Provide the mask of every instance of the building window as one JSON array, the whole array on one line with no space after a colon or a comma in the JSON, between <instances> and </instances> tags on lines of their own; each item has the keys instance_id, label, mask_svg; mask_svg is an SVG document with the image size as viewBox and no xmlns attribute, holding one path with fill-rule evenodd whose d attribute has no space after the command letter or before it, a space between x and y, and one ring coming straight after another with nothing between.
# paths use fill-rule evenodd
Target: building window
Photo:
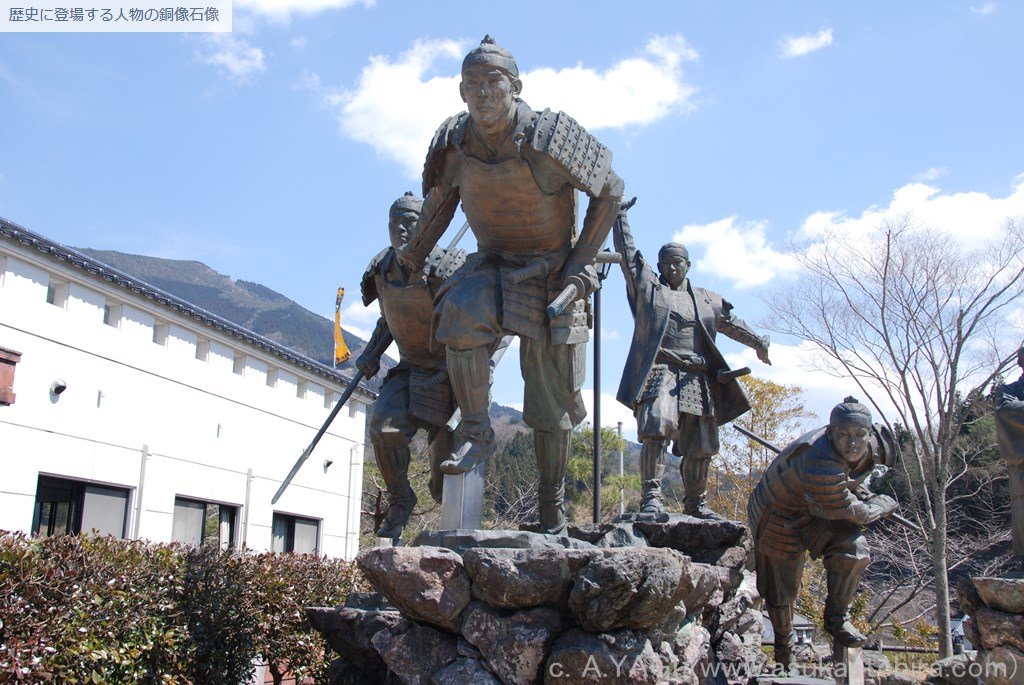
<instances>
[{"instance_id":1,"label":"building window","mask_svg":"<svg viewBox=\"0 0 1024 685\"><path fill-rule=\"evenodd\" d=\"M177 497L175 499L172 532L172 541L198 546L204 544L215 545L221 549L234 549L237 507Z\"/></svg>"},{"instance_id":2,"label":"building window","mask_svg":"<svg viewBox=\"0 0 1024 685\"><path fill-rule=\"evenodd\" d=\"M319 520L305 518L283 514L274 513L272 524L272 552L289 552L314 554L318 552Z\"/></svg>"},{"instance_id":3,"label":"building window","mask_svg":"<svg viewBox=\"0 0 1024 685\"><path fill-rule=\"evenodd\" d=\"M68 283L60 281L50 278L47 289L46 302L55 306L62 308L66 308L69 288Z\"/></svg>"},{"instance_id":4,"label":"building window","mask_svg":"<svg viewBox=\"0 0 1024 685\"><path fill-rule=\"evenodd\" d=\"M38 480L32 533L43 537L60 534L74 534L91 531L120 538L124 538L127 520L128 489L95 485L72 480L40 475Z\"/></svg>"}]
</instances>

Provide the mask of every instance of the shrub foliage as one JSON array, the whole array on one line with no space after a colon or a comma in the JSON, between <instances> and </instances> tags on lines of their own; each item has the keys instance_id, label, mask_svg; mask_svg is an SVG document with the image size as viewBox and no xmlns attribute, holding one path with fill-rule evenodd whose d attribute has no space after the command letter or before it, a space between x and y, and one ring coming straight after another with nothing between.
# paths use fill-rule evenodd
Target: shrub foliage
<instances>
[{"instance_id":1,"label":"shrub foliage","mask_svg":"<svg viewBox=\"0 0 1024 685\"><path fill-rule=\"evenodd\" d=\"M76 683L224 685L251 681L254 658L262 658L278 683L286 672L303 679L320 679L328 667L322 641L305 620L304 606L339 604L358 581L354 564L310 555L238 553L207 547L155 544L88 535L31 539L20 533L0 532L0 683Z\"/></svg>"}]
</instances>

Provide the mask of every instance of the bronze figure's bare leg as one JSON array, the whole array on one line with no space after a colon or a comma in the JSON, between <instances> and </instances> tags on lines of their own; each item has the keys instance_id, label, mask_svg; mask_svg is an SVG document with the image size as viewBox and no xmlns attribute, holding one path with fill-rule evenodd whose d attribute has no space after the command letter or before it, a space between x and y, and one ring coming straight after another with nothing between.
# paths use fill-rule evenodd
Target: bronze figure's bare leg
<instances>
[{"instance_id":1,"label":"bronze figure's bare leg","mask_svg":"<svg viewBox=\"0 0 1024 685\"><path fill-rule=\"evenodd\" d=\"M774 660L788 671L793 665L793 648L795 644L795 636L793 628L793 608L791 604L776 606L767 603L766 608L774 631Z\"/></svg>"},{"instance_id":2,"label":"bronze figure's bare leg","mask_svg":"<svg viewBox=\"0 0 1024 685\"><path fill-rule=\"evenodd\" d=\"M417 422L408 414L409 398L409 371L400 371L390 375L380 392L370 420L369 436L374 448L377 461L389 495L389 508L381 527L377 532L377 536L395 538L400 537L417 501L408 479L408 470L411 458L409 446L417 430Z\"/></svg>"},{"instance_id":3,"label":"bronze figure's bare leg","mask_svg":"<svg viewBox=\"0 0 1024 685\"><path fill-rule=\"evenodd\" d=\"M377 532L377 537L396 538L400 537L417 502L417 498L408 480L408 469L410 461L410 451L408 445L387 447L375 445L377 461L389 493L389 507L383 523Z\"/></svg>"},{"instance_id":4,"label":"bronze figure's bare leg","mask_svg":"<svg viewBox=\"0 0 1024 685\"><path fill-rule=\"evenodd\" d=\"M661 513L665 512L662 496L661 484L665 469L666 457L665 452L666 442L659 440L649 440L642 443L640 462L642 481L642 495L640 506L640 513Z\"/></svg>"},{"instance_id":5,"label":"bronze figure's bare leg","mask_svg":"<svg viewBox=\"0 0 1024 685\"><path fill-rule=\"evenodd\" d=\"M706 493L711 457L686 456L681 463L681 473L684 484L684 513L693 517L715 520L725 520L707 506Z\"/></svg>"},{"instance_id":6,"label":"bronze figure's bare leg","mask_svg":"<svg viewBox=\"0 0 1024 685\"><path fill-rule=\"evenodd\" d=\"M856 531L825 552L824 563L826 570L827 594L824 613L824 627L837 643L845 647L862 647L867 639L850 621L848 610L854 598L862 573L870 561L865 538ZM833 526L842 527L847 522L835 522Z\"/></svg>"},{"instance_id":7,"label":"bronze figure's bare leg","mask_svg":"<svg viewBox=\"0 0 1024 685\"><path fill-rule=\"evenodd\" d=\"M444 473L455 474L468 472L492 456L496 451L495 438L488 413L490 400L490 356L486 345L463 351L447 348L447 367L453 391L462 414L462 420L457 431L464 441L458 452L442 463L441 468Z\"/></svg>"},{"instance_id":8,"label":"bronze figure's bare leg","mask_svg":"<svg viewBox=\"0 0 1024 685\"><path fill-rule=\"evenodd\" d=\"M571 432L566 430L534 430L534 441L540 475L539 494L539 505L540 533L559 534L564 533L566 526L564 511L565 478L571 441Z\"/></svg>"},{"instance_id":9,"label":"bronze figure's bare leg","mask_svg":"<svg viewBox=\"0 0 1024 685\"><path fill-rule=\"evenodd\" d=\"M430 462L430 474L429 489L432 499L438 503L442 502L444 472L441 469L441 464L450 457L452 446L452 434L444 427L431 427L428 432L428 451Z\"/></svg>"},{"instance_id":10,"label":"bronze figure's bare leg","mask_svg":"<svg viewBox=\"0 0 1024 685\"><path fill-rule=\"evenodd\" d=\"M688 414L681 414L679 422L679 432L677 438L677 452L684 457L679 467L684 485L684 513L695 517L716 520L725 520L707 506L706 494L711 458L719 450L718 431L713 418Z\"/></svg>"},{"instance_id":11,"label":"bronze figure's bare leg","mask_svg":"<svg viewBox=\"0 0 1024 685\"><path fill-rule=\"evenodd\" d=\"M583 379L583 348L577 345L553 345L547 340L536 340L521 336L520 359L521 370L525 382L523 420L534 430L535 451L540 474L539 494L538 498L541 533L560 534L565 531L564 504L565 478L570 450L571 428L582 420L585 412L579 390Z\"/></svg>"},{"instance_id":12,"label":"bronze figure's bare leg","mask_svg":"<svg viewBox=\"0 0 1024 685\"><path fill-rule=\"evenodd\" d=\"M755 550L755 564L758 591L765 600L766 609L773 628L774 636L774 660L788 671L793 665L793 647L795 643L795 636L793 628L793 604L799 593L803 567L807 556L802 552L791 558L770 557Z\"/></svg>"}]
</instances>

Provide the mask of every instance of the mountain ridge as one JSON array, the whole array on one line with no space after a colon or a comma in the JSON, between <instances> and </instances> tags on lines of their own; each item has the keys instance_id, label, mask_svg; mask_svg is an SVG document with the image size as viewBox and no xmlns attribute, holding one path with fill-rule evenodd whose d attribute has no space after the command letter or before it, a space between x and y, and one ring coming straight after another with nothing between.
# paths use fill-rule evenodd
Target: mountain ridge
<instances>
[{"instance_id":1,"label":"mountain ridge","mask_svg":"<svg viewBox=\"0 0 1024 685\"><path fill-rule=\"evenodd\" d=\"M303 307L286 296L256 282L231 278L196 260L176 260L88 248L75 248L80 252L216 315L325 365L333 368L333 321ZM354 361L362 352L368 342L343 329L343 337L353 356L337 368L355 372ZM398 362L385 355L381 371L366 383L378 391L387 370Z\"/></svg>"}]
</instances>

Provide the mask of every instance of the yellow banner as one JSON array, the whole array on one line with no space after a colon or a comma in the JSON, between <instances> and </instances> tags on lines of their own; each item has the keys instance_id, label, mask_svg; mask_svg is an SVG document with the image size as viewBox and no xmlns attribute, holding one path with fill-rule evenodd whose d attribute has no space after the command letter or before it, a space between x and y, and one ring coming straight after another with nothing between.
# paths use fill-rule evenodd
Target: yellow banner
<instances>
[{"instance_id":1,"label":"yellow banner","mask_svg":"<svg viewBox=\"0 0 1024 685\"><path fill-rule=\"evenodd\" d=\"M334 350L335 366L340 365L350 358L351 354L344 340L341 325L341 306L344 296L345 288L338 288L336 298L336 306L334 332Z\"/></svg>"}]
</instances>

